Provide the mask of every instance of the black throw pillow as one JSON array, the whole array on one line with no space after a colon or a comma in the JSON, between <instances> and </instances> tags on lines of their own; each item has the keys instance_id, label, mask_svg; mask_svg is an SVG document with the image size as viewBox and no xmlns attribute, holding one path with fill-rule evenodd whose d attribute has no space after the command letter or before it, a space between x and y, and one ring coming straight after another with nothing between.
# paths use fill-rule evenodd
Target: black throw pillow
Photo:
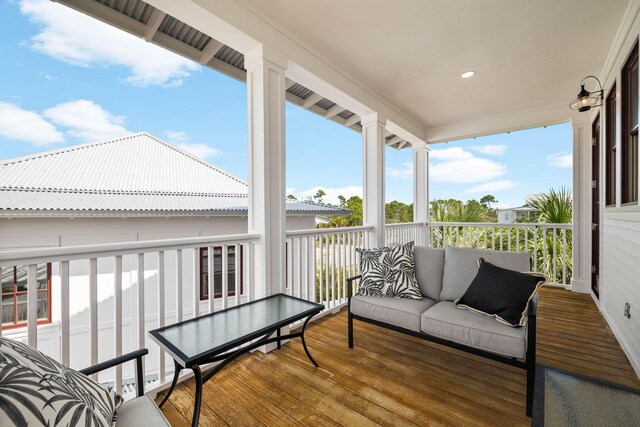
<instances>
[{"instance_id":1,"label":"black throw pillow","mask_svg":"<svg viewBox=\"0 0 640 427\"><path fill-rule=\"evenodd\" d=\"M479 271L462 297L454 302L455 307L495 317L500 322L513 327L525 326L529 302L538 291L540 287L546 283L547 279L543 274L527 272L523 273L499 267L493 264L484 258L479 258Z\"/></svg>"}]
</instances>

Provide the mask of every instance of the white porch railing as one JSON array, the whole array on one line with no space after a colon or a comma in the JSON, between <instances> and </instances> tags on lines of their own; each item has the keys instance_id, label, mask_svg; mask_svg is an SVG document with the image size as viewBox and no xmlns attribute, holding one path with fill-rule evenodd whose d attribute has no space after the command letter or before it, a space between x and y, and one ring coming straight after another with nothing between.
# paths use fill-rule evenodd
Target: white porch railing
<instances>
[{"instance_id":1,"label":"white porch railing","mask_svg":"<svg viewBox=\"0 0 640 427\"><path fill-rule=\"evenodd\" d=\"M427 224L417 223L386 224L386 244L414 241L418 244L427 244L432 247L443 248L448 246L529 252L532 257L532 270L546 274L549 278L551 284L566 285L570 283L572 272L572 224L514 223L459 223L449 222L445 223L431 222Z\"/></svg>"},{"instance_id":2,"label":"white porch railing","mask_svg":"<svg viewBox=\"0 0 640 427\"><path fill-rule=\"evenodd\" d=\"M402 244L414 241L418 245L422 245L426 244L425 238L427 229L425 223L421 222L413 222L409 223L385 224L386 242L388 244Z\"/></svg>"},{"instance_id":3,"label":"white porch railing","mask_svg":"<svg viewBox=\"0 0 640 427\"><path fill-rule=\"evenodd\" d=\"M372 227L361 226L356 227L333 228L292 231L287 232L287 294L324 304L327 309L335 309L347 303L346 279L359 273L356 248L368 247L368 232Z\"/></svg>"},{"instance_id":4,"label":"white porch railing","mask_svg":"<svg viewBox=\"0 0 640 427\"><path fill-rule=\"evenodd\" d=\"M254 291L251 272L254 243L259 240L259 235L245 234L67 247L43 248L0 252L0 269L27 265L27 311L26 342L35 348L39 346L38 334L46 328L59 327L59 334L45 352L67 366L82 368L142 347L151 349L145 364L145 378L154 377L153 388L167 384L167 368L174 369L171 360L146 336L149 330L253 299ZM37 266L47 262L56 267L52 279L55 299L59 298L59 306L50 326L39 327L37 323ZM123 366L100 374L100 381L113 383L119 392L123 388ZM10 331L13 338L25 338L23 328ZM133 377L133 371L126 367L125 380ZM229 283L229 277L235 278L235 283Z\"/></svg>"},{"instance_id":5,"label":"white porch railing","mask_svg":"<svg viewBox=\"0 0 640 427\"><path fill-rule=\"evenodd\" d=\"M430 246L440 248L448 246L529 252L532 257L532 270L546 274L551 284L566 285L570 283L572 272L572 224L514 223L439 223L433 222L428 224L428 241Z\"/></svg>"}]
</instances>

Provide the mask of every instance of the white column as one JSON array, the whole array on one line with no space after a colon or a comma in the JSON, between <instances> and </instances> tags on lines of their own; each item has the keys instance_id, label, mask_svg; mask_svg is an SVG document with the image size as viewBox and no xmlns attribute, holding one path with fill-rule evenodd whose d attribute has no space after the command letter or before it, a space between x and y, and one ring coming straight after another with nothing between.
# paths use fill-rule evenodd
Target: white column
<instances>
[{"instance_id":1,"label":"white column","mask_svg":"<svg viewBox=\"0 0 640 427\"><path fill-rule=\"evenodd\" d=\"M363 225L374 226L373 230L369 232L369 247L379 247L385 245L385 152L384 123L378 114L374 113L361 118L363 140Z\"/></svg>"},{"instance_id":2,"label":"white column","mask_svg":"<svg viewBox=\"0 0 640 427\"><path fill-rule=\"evenodd\" d=\"M259 298L280 292L283 288L285 281L285 200L286 196L285 191L285 71L287 64L286 58L263 44L245 53L245 66L247 71L248 119L249 147L249 187L248 232L260 234L260 242L255 246L253 271L254 297Z\"/></svg>"},{"instance_id":3,"label":"white column","mask_svg":"<svg viewBox=\"0 0 640 427\"><path fill-rule=\"evenodd\" d=\"M591 126L586 119L580 118L578 123L575 119L572 123L573 139L573 237L572 245L573 253L573 270L571 284L571 291L589 294L591 285L591 173Z\"/></svg>"},{"instance_id":4,"label":"white column","mask_svg":"<svg viewBox=\"0 0 640 427\"><path fill-rule=\"evenodd\" d=\"M426 238L427 228L426 223L429 219L429 178L428 173L429 149L425 142L412 142L413 154L413 218L414 222L420 222L426 224L420 227L419 239L415 244L426 245Z\"/></svg>"}]
</instances>

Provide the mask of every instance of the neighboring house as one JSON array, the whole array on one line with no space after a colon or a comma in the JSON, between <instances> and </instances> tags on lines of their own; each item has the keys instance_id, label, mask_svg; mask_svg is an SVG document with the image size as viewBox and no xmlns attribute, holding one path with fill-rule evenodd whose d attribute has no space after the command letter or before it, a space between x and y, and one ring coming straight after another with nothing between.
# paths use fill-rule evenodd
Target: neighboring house
<instances>
[{"instance_id":1,"label":"neighboring house","mask_svg":"<svg viewBox=\"0 0 640 427\"><path fill-rule=\"evenodd\" d=\"M66 246L247 233L248 187L246 182L198 158L147 133L138 133L115 139L64 148L0 162L0 250L34 247ZM60 307L59 300L60 284L58 263L38 266L39 302L38 312L42 349L49 354L58 354ZM5 334L23 334L26 314L26 266L2 270L2 323ZM71 337L74 348L86 348L89 337L89 291L87 262L70 262L71 306L72 310ZM113 268L108 260L98 260L99 344L103 349L112 349L112 330L108 319L113 315ZM286 230L313 229L317 218L348 214L348 210L314 203L288 200ZM123 324L124 342L134 341L131 322L135 309L128 294L136 280L137 266L136 255L123 256ZM206 305L208 299L206 281L207 251L202 249L183 254L184 266L193 266L195 255L200 257L199 299ZM237 265L234 247L227 252L229 292L234 292L236 265L244 270L243 253ZM214 248L215 290L219 294L222 271L222 249ZM145 256L145 278L157 276L157 259ZM88 366L89 362L87 351L77 351L72 356L74 366ZM175 259L167 257L167 277L175 277ZM184 283L193 283L193 267L183 269ZM145 295L149 307L156 305L153 286ZM194 298L194 287L184 285L183 299ZM174 312L172 298L167 298L167 323ZM240 286L246 275L240 271ZM168 288L167 295L175 296L175 292Z\"/></svg>"},{"instance_id":2,"label":"neighboring house","mask_svg":"<svg viewBox=\"0 0 640 427\"><path fill-rule=\"evenodd\" d=\"M518 207L503 209L497 209L498 219L498 223L512 223L521 218L528 217L532 214L533 208L525 206L520 206L522 207Z\"/></svg>"}]
</instances>

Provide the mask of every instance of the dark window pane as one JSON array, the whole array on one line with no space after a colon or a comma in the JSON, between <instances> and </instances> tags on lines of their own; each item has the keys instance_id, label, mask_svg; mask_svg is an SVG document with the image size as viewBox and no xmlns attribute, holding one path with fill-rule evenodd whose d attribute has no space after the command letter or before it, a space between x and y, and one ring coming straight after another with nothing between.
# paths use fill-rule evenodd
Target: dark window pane
<instances>
[{"instance_id":1,"label":"dark window pane","mask_svg":"<svg viewBox=\"0 0 640 427\"><path fill-rule=\"evenodd\" d=\"M14 314L14 299L13 295L2 295L2 324L11 324L15 323Z\"/></svg>"},{"instance_id":2,"label":"dark window pane","mask_svg":"<svg viewBox=\"0 0 640 427\"><path fill-rule=\"evenodd\" d=\"M37 315L38 319L48 319L49 315L48 292L44 291L38 293Z\"/></svg>"},{"instance_id":3,"label":"dark window pane","mask_svg":"<svg viewBox=\"0 0 640 427\"><path fill-rule=\"evenodd\" d=\"M36 277L38 286L37 287L38 290L46 290L48 286L48 268L47 264L41 264L37 266L37 273Z\"/></svg>"},{"instance_id":4,"label":"dark window pane","mask_svg":"<svg viewBox=\"0 0 640 427\"><path fill-rule=\"evenodd\" d=\"M17 268L16 266L17 288L17 292L26 292L27 290L27 284L28 270L27 266L18 266Z\"/></svg>"},{"instance_id":5,"label":"dark window pane","mask_svg":"<svg viewBox=\"0 0 640 427\"><path fill-rule=\"evenodd\" d=\"M14 293L14 268L12 267L2 268L1 277L2 293Z\"/></svg>"},{"instance_id":6,"label":"dark window pane","mask_svg":"<svg viewBox=\"0 0 640 427\"><path fill-rule=\"evenodd\" d=\"M27 305L27 293L17 294L17 322L23 322L27 321L28 310Z\"/></svg>"},{"instance_id":7,"label":"dark window pane","mask_svg":"<svg viewBox=\"0 0 640 427\"><path fill-rule=\"evenodd\" d=\"M630 107L631 108L630 115L630 126L632 129L638 125L638 65L636 60L635 66L632 68L630 78L630 100L631 104Z\"/></svg>"}]
</instances>

